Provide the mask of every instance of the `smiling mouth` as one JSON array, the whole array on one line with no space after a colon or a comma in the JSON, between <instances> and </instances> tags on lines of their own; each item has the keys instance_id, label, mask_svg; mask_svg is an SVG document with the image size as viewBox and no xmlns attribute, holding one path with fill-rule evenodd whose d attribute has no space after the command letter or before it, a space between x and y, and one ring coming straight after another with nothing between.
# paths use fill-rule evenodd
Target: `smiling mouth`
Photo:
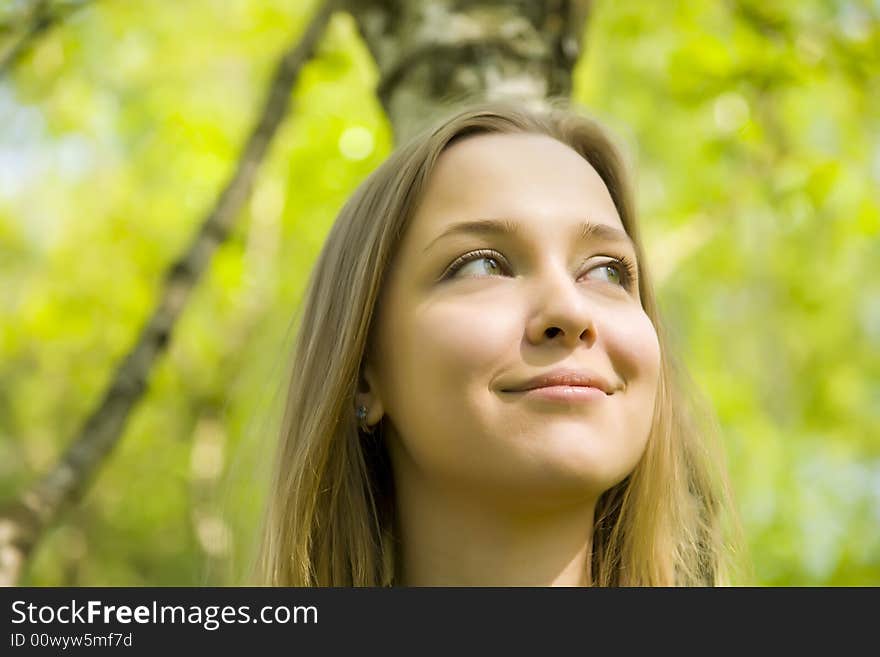
<instances>
[{"instance_id":1,"label":"smiling mouth","mask_svg":"<svg viewBox=\"0 0 880 657\"><path fill-rule=\"evenodd\" d=\"M609 396L614 393L605 393L602 389L595 386L591 386L571 384L550 384L542 386L536 386L531 388L517 389L501 389L500 392L507 393L524 393L547 388L581 388L595 390L601 392L607 396Z\"/></svg>"},{"instance_id":2,"label":"smiling mouth","mask_svg":"<svg viewBox=\"0 0 880 657\"><path fill-rule=\"evenodd\" d=\"M522 390L502 390L503 393L521 396L522 398L546 401L565 402L594 402L612 396L599 388L588 386L560 385L551 385Z\"/></svg>"}]
</instances>

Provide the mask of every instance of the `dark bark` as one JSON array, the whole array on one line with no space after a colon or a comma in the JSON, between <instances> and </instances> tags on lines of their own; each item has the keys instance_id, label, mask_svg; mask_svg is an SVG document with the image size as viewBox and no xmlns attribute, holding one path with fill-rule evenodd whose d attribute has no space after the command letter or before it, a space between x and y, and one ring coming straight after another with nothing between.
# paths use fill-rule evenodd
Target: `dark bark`
<instances>
[{"instance_id":1,"label":"dark bark","mask_svg":"<svg viewBox=\"0 0 880 657\"><path fill-rule=\"evenodd\" d=\"M49 0L36 0L24 27L21 36L0 54L0 77L4 76L14 67L24 54L32 48L37 40L43 36L72 13L86 4L85 1L77 5L67 6L64 10L52 8Z\"/></svg>"}]
</instances>

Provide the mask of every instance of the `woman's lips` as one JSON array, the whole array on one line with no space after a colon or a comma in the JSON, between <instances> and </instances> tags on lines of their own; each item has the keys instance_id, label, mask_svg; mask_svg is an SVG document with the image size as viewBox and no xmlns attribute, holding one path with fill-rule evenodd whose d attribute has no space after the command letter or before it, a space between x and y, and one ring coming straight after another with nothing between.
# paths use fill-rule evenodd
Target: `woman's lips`
<instances>
[{"instance_id":1,"label":"woman's lips","mask_svg":"<svg viewBox=\"0 0 880 657\"><path fill-rule=\"evenodd\" d=\"M553 386L538 387L527 390L508 392L508 394L520 395L525 398L551 401L572 402L585 402L598 400L607 397L606 393L600 389L594 387L582 386L553 385Z\"/></svg>"}]
</instances>

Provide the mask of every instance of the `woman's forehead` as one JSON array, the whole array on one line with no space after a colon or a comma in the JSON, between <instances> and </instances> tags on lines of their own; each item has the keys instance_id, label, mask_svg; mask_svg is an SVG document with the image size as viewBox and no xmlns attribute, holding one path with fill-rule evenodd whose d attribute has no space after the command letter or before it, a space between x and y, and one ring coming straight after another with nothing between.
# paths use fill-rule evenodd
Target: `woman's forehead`
<instances>
[{"instance_id":1,"label":"woman's forehead","mask_svg":"<svg viewBox=\"0 0 880 657\"><path fill-rule=\"evenodd\" d=\"M599 177L594 168L571 147L547 135L524 133L489 133L468 137L447 148L440 156L428 182L428 188L437 187L444 191L479 190L487 183L502 185L531 180L536 183L546 183L554 181L564 184L584 178Z\"/></svg>"},{"instance_id":2,"label":"woman's forehead","mask_svg":"<svg viewBox=\"0 0 880 657\"><path fill-rule=\"evenodd\" d=\"M412 242L419 248L431 242L457 222L489 218L508 220L538 229L556 224L564 218L623 227L608 189L593 166L567 145L545 135L519 134L487 134L468 138L452 146L440 156L410 227Z\"/></svg>"}]
</instances>

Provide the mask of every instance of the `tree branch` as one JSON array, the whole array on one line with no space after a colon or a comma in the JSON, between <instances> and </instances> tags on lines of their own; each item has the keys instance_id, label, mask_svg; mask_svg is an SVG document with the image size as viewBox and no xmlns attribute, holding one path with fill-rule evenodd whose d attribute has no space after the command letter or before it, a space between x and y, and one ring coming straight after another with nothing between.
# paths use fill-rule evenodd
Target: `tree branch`
<instances>
[{"instance_id":1,"label":"tree branch","mask_svg":"<svg viewBox=\"0 0 880 657\"><path fill-rule=\"evenodd\" d=\"M200 277L204 273L215 250L227 237L242 205L250 193L258 167L264 158L273 137L286 114L294 84L303 66L313 55L336 5L336 0L327 0L318 9L300 40L284 54L279 61L261 113L240 156L234 173L201 225L185 253L169 267L157 307L145 325L136 343L118 368L101 402L88 418L56 466L4 509L0 513L0 585L14 585L19 579L28 560L46 529L55 522L64 510L82 497L94 475L120 439L129 414L146 389L149 372L158 357L166 348L174 326Z\"/></svg>"},{"instance_id":2,"label":"tree branch","mask_svg":"<svg viewBox=\"0 0 880 657\"><path fill-rule=\"evenodd\" d=\"M30 19L21 37L0 55L0 77L6 75L18 61L34 44L36 40L75 11L87 4L87 0L68 8L63 12L59 10L53 13L49 0L37 0L30 13Z\"/></svg>"}]
</instances>

